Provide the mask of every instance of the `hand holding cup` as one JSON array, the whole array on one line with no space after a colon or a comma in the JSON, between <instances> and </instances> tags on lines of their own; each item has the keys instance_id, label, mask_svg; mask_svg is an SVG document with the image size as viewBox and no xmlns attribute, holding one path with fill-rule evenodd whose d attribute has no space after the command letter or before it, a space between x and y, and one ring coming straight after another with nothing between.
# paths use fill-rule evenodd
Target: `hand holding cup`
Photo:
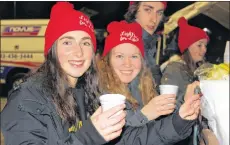
<instances>
[{"instance_id":1,"label":"hand holding cup","mask_svg":"<svg viewBox=\"0 0 230 145\"><path fill-rule=\"evenodd\" d=\"M174 110L176 106L175 104L176 102L176 96L178 89L178 87L177 86L173 86L171 87L167 85L160 85L161 95L153 98L154 99L150 100L148 104L143 107L141 111L148 119L149 120L153 120L163 115L167 115L172 113Z\"/></svg>"},{"instance_id":2,"label":"hand holding cup","mask_svg":"<svg viewBox=\"0 0 230 145\"><path fill-rule=\"evenodd\" d=\"M113 94L105 94L107 95L102 95L100 98L101 104L102 106L98 108L96 112L92 115L91 119L93 124L96 129L100 134L107 142L112 140L116 138L121 134L123 126L125 125L125 122L126 112L124 111L125 107L125 98L123 95Z\"/></svg>"}]
</instances>

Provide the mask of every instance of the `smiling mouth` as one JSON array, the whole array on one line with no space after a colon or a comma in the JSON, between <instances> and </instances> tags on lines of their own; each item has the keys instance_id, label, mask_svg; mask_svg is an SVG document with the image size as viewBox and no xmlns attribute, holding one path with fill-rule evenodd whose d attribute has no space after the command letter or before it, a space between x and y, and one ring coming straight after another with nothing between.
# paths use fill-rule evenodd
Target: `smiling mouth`
<instances>
[{"instance_id":1,"label":"smiling mouth","mask_svg":"<svg viewBox=\"0 0 230 145\"><path fill-rule=\"evenodd\" d=\"M67 62L71 63L69 64L72 66L76 68L82 67L83 66L85 61L83 60L71 60Z\"/></svg>"},{"instance_id":2,"label":"smiling mouth","mask_svg":"<svg viewBox=\"0 0 230 145\"><path fill-rule=\"evenodd\" d=\"M131 75L133 71L131 70L124 71L122 70L119 72L124 75L128 75L127 76Z\"/></svg>"}]
</instances>

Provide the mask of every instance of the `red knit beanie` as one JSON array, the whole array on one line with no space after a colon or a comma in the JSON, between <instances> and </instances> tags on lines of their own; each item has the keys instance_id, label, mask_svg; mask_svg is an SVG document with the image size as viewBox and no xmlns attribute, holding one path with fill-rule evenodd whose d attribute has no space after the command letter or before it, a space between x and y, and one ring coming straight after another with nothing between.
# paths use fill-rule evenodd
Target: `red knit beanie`
<instances>
[{"instance_id":1,"label":"red knit beanie","mask_svg":"<svg viewBox=\"0 0 230 145\"><path fill-rule=\"evenodd\" d=\"M114 47L120 44L126 43L130 43L138 47L143 57L144 57L144 44L142 38L142 30L141 26L137 23L136 22L130 23L125 22L127 21L123 21L119 22L116 21L112 22L108 25L107 30L109 33L110 34L106 37L104 50L102 56L106 56Z\"/></svg>"},{"instance_id":2,"label":"red knit beanie","mask_svg":"<svg viewBox=\"0 0 230 145\"><path fill-rule=\"evenodd\" d=\"M45 45L44 52L45 56L47 55L49 50L53 44L59 37L65 33L70 31L81 30L89 34L92 40L92 42L94 46L94 51L96 51L96 38L94 32L94 27L88 16L79 11L75 10L73 4L71 4L68 2L57 2L52 8L50 16L50 19L46 29L45 36Z\"/></svg>"},{"instance_id":3,"label":"red knit beanie","mask_svg":"<svg viewBox=\"0 0 230 145\"><path fill-rule=\"evenodd\" d=\"M167 2L165 1L159 1L163 3L164 7L165 10L167 7ZM135 1L130 1L129 5L132 5L134 2Z\"/></svg>"},{"instance_id":4,"label":"red knit beanie","mask_svg":"<svg viewBox=\"0 0 230 145\"><path fill-rule=\"evenodd\" d=\"M179 48L181 53L182 53L192 44L202 39L206 39L209 40L209 38L205 31L197 27L191 26L187 23L187 20L183 17L181 17L178 21L179 30L178 43Z\"/></svg>"}]
</instances>

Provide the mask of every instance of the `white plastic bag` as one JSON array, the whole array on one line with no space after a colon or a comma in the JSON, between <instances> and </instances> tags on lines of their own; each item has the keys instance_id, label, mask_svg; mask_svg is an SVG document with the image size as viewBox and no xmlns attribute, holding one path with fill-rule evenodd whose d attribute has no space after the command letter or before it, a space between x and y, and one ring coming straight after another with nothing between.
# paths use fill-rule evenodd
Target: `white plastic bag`
<instances>
[{"instance_id":1,"label":"white plastic bag","mask_svg":"<svg viewBox=\"0 0 230 145\"><path fill-rule=\"evenodd\" d=\"M201 113L204 117L208 119L208 122L211 129L212 129L218 140L220 145L229 145L229 81L221 80L204 80L200 82L200 87L203 94L201 106Z\"/></svg>"},{"instance_id":2,"label":"white plastic bag","mask_svg":"<svg viewBox=\"0 0 230 145\"><path fill-rule=\"evenodd\" d=\"M229 45L229 41L227 41L226 44L226 46L224 54L224 63L229 63L229 48L230 50Z\"/></svg>"}]
</instances>

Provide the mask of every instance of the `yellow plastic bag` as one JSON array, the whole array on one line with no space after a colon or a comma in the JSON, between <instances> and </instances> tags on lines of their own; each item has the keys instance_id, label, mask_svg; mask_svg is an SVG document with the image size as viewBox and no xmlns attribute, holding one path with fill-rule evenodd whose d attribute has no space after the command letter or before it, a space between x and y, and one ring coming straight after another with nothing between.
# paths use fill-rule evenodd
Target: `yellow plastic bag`
<instances>
[{"instance_id":1,"label":"yellow plastic bag","mask_svg":"<svg viewBox=\"0 0 230 145\"><path fill-rule=\"evenodd\" d=\"M229 80L229 75L230 73L229 68L229 64L223 63L218 65L207 63L205 64L200 67L195 71L195 75L197 75L198 76L200 80Z\"/></svg>"},{"instance_id":2,"label":"yellow plastic bag","mask_svg":"<svg viewBox=\"0 0 230 145\"><path fill-rule=\"evenodd\" d=\"M221 64L217 65L213 65L213 69L208 73L208 75L207 79L210 80L226 80L229 76L229 64Z\"/></svg>"}]
</instances>

